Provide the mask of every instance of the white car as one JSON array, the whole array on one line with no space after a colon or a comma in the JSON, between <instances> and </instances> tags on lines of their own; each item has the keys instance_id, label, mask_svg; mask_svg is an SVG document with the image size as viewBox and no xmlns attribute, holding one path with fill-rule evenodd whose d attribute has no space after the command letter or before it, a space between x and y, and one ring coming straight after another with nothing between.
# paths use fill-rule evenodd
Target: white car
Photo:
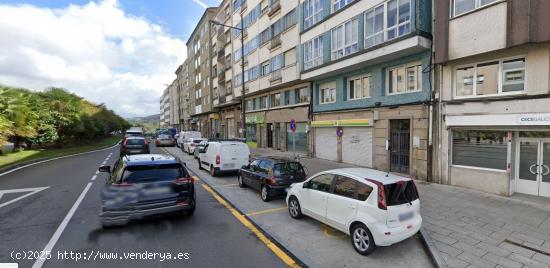
<instances>
[{"instance_id":1,"label":"white car","mask_svg":"<svg viewBox=\"0 0 550 268\"><path fill-rule=\"evenodd\" d=\"M183 148L183 145L186 140L190 138L201 138L202 136L201 132L195 131L181 131L178 136L177 139L177 143L178 147Z\"/></svg>"},{"instance_id":2,"label":"white car","mask_svg":"<svg viewBox=\"0 0 550 268\"><path fill-rule=\"evenodd\" d=\"M314 175L304 182L292 184L287 194L286 201L291 217L296 218L306 215L333 227L351 236L351 242L356 251L363 255L368 255L378 246L388 246L406 239L417 233L420 229L422 221L420 213L420 203L416 186L410 178L405 178L379 171L365 168L347 168L324 171Z\"/></svg>"},{"instance_id":3,"label":"white car","mask_svg":"<svg viewBox=\"0 0 550 268\"><path fill-rule=\"evenodd\" d=\"M200 142L208 140L204 138L188 138L183 144L182 150L187 153L191 155L192 154L194 154L195 149L198 145Z\"/></svg>"},{"instance_id":4,"label":"white car","mask_svg":"<svg viewBox=\"0 0 550 268\"><path fill-rule=\"evenodd\" d=\"M198 162L199 168L209 170L212 176L217 176L223 172L235 172L239 171L241 167L249 164L251 159L250 151L248 145L245 143L237 141L210 141L205 147L202 152L199 152Z\"/></svg>"}]
</instances>

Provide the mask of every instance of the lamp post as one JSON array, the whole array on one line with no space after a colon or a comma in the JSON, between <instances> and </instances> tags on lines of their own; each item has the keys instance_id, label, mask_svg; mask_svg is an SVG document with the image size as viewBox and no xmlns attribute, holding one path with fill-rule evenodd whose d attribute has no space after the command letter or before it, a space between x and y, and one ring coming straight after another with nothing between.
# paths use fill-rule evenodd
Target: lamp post
<instances>
[{"instance_id":1,"label":"lamp post","mask_svg":"<svg viewBox=\"0 0 550 268\"><path fill-rule=\"evenodd\" d=\"M223 24L219 22L214 20L210 20L211 25L212 24L237 30L241 32L241 38L240 36L241 44L241 99L241 134L242 138L246 140L246 124L245 119L246 115L245 94L244 68L244 28L242 28L243 22L243 18L241 13L240 19L241 18L240 25L241 23L241 28Z\"/></svg>"}]
</instances>

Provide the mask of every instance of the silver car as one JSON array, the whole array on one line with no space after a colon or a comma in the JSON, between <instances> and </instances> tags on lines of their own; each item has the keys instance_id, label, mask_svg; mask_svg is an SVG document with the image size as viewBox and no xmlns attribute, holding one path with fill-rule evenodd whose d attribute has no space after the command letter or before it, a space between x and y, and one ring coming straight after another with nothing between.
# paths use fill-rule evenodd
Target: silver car
<instances>
[{"instance_id":1,"label":"silver car","mask_svg":"<svg viewBox=\"0 0 550 268\"><path fill-rule=\"evenodd\" d=\"M163 134L159 134L155 141L156 146L174 146L176 145L176 141L171 135Z\"/></svg>"}]
</instances>

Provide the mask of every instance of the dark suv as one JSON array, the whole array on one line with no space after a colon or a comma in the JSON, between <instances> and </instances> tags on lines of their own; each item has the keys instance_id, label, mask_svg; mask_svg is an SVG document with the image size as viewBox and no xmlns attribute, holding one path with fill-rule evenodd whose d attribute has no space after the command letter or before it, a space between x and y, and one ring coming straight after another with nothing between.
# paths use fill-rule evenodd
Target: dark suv
<instances>
[{"instance_id":1,"label":"dark suv","mask_svg":"<svg viewBox=\"0 0 550 268\"><path fill-rule=\"evenodd\" d=\"M194 181L182 163L173 157L154 154L124 156L118 160L112 170L110 166L101 166L98 171L108 172L109 176L101 192L102 204L102 210L100 217L102 226L122 225L132 221L160 215L184 212L192 215L196 205Z\"/></svg>"},{"instance_id":2,"label":"dark suv","mask_svg":"<svg viewBox=\"0 0 550 268\"><path fill-rule=\"evenodd\" d=\"M124 139L124 140L121 144L120 151L120 155L141 154L147 154L150 152L149 149L149 144L147 140L143 137L132 136Z\"/></svg>"},{"instance_id":3,"label":"dark suv","mask_svg":"<svg viewBox=\"0 0 550 268\"><path fill-rule=\"evenodd\" d=\"M298 162L288 158L280 157L257 157L250 164L241 168L238 177L238 182L240 187L250 186L250 187L260 191L260 196L263 201L267 202L273 197L279 195L286 195L286 192L289 186L293 183L303 182L307 176L303 166Z\"/></svg>"}]
</instances>

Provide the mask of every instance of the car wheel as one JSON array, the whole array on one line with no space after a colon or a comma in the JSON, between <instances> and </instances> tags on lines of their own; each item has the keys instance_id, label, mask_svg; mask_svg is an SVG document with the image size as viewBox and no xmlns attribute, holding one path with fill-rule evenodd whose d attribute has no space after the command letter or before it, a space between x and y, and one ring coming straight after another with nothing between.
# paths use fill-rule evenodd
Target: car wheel
<instances>
[{"instance_id":1,"label":"car wheel","mask_svg":"<svg viewBox=\"0 0 550 268\"><path fill-rule=\"evenodd\" d=\"M291 198L290 196L288 207L290 216L295 219L298 219L302 217L303 215L301 212L301 208L298 200L296 197L292 196Z\"/></svg>"},{"instance_id":2,"label":"car wheel","mask_svg":"<svg viewBox=\"0 0 550 268\"><path fill-rule=\"evenodd\" d=\"M266 202L270 201L269 190L268 186L264 185L261 188L260 196L262 200L262 201Z\"/></svg>"},{"instance_id":3,"label":"car wheel","mask_svg":"<svg viewBox=\"0 0 550 268\"><path fill-rule=\"evenodd\" d=\"M238 176L238 183L239 187L244 188L246 187L246 185L243 180L240 174Z\"/></svg>"},{"instance_id":4,"label":"car wheel","mask_svg":"<svg viewBox=\"0 0 550 268\"><path fill-rule=\"evenodd\" d=\"M189 216L193 215L195 211L196 207L196 203L193 199L193 207L190 209L186 211L186 214Z\"/></svg>"},{"instance_id":5,"label":"car wheel","mask_svg":"<svg viewBox=\"0 0 550 268\"><path fill-rule=\"evenodd\" d=\"M211 176L216 177L218 175L213 165L212 167L211 165L210 170L210 174Z\"/></svg>"},{"instance_id":6,"label":"car wheel","mask_svg":"<svg viewBox=\"0 0 550 268\"><path fill-rule=\"evenodd\" d=\"M352 226L351 233L351 241L354 248L359 254L363 255L367 255L371 253L375 250L376 246L372 235L366 226L361 223L359 223Z\"/></svg>"},{"instance_id":7,"label":"car wheel","mask_svg":"<svg viewBox=\"0 0 550 268\"><path fill-rule=\"evenodd\" d=\"M198 159L198 162L199 170L203 169L202 168L200 159Z\"/></svg>"}]
</instances>

